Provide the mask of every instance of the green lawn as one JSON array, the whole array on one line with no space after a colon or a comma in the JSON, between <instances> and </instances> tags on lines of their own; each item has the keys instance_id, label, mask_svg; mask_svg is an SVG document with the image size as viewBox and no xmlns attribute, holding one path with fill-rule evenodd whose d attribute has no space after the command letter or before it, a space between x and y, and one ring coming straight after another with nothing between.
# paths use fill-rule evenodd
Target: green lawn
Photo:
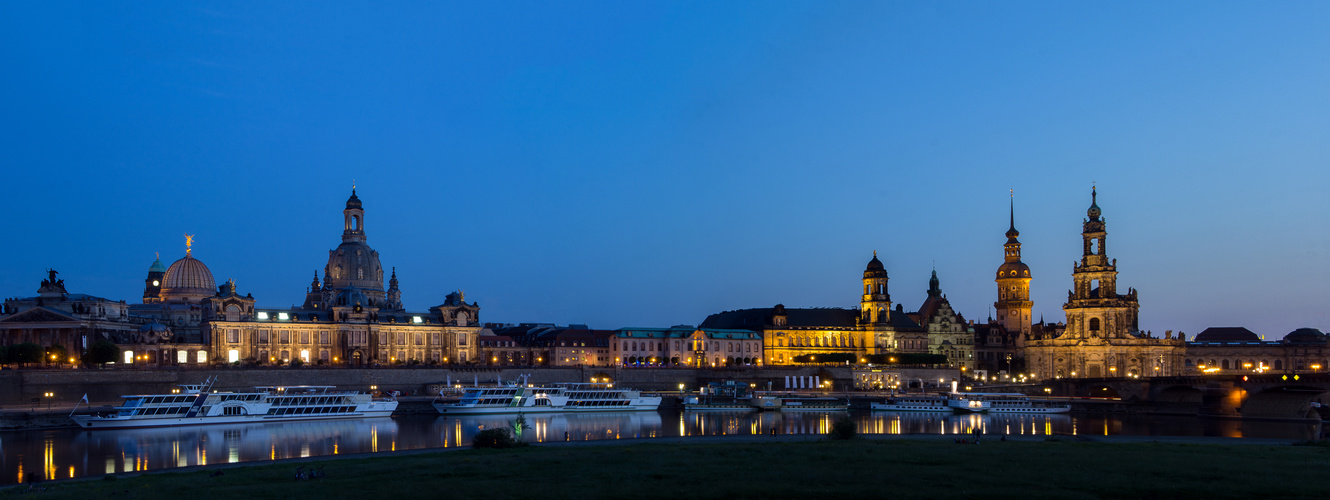
<instances>
[{"instance_id":1,"label":"green lawn","mask_svg":"<svg viewBox=\"0 0 1330 500\"><path fill-rule=\"evenodd\" d=\"M292 500L296 498L383 500L399 498L578 498L951 498L1330 498L1330 447L1194 444L1046 442L985 440L982 445L958 445L947 439L870 440L763 443L632 444L619 446L533 447L505 450L469 450L226 468L218 478L209 476L214 469L146 474L134 477L41 483L47 491L30 494L33 498L105 499L116 498L189 500L218 497ZM295 482L296 466L323 466L328 478ZM25 486L3 489L9 495Z\"/></svg>"}]
</instances>

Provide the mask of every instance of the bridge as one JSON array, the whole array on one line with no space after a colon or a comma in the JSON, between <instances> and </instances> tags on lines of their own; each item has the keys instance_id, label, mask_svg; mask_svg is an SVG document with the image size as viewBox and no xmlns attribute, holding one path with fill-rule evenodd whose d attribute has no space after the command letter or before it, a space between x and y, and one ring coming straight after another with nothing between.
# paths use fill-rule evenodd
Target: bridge
<instances>
[{"instance_id":1,"label":"bridge","mask_svg":"<svg viewBox=\"0 0 1330 500\"><path fill-rule=\"evenodd\" d=\"M1046 394L1065 397L1096 397L1119 398L1125 402L1153 404L1155 413L1205 416L1280 419L1320 419L1330 415L1330 373L1275 374L1268 373L1243 375L1207 375L1143 378L1058 379L1044 382L1041 386Z\"/></svg>"}]
</instances>

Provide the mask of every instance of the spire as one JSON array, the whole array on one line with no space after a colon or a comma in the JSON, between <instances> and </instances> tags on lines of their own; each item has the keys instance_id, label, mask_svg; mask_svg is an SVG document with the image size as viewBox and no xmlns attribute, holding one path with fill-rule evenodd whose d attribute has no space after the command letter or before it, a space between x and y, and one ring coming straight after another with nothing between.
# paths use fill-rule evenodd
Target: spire
<instances>
[{"instance_id":1,"label":"spire","mask_svg":"<svg viewBox=\"0 0 1330 500\"><path fill-rule=\"evenodd\" d=\"M1010 192L1011 199L1009 203L1010 215L1010 224L1009 229L1006 233L1006 235L1009 239L1008 243L1014 243L1020 233L1014 226L1014 188Z\"/></svg>"},{"instance_id":2,"label":"spire","mask_svg":"<svg viewBox=\"0 0 1330 500\"><path fill-rule=\"evenodd\" d=\"M315 292L320 291L321 288L317 270L315 270L313 279L311 287L311 291Z\"/></svg>"},{"instance_id":3,"label":"spire","mask_svg":"<svg viewBox=\"0 0 1330 500\"><path fill-rule=\"evenodd\" d=\"M1101 214L1101 210L1097 204L1097 188L1092 183L1092 204L1087 211L1087 215L1092 222L1098 220Z\"/></svg>"},{"instance_id":4,"label":"spire","mask_svg":"<svg viewBox=\"0 0 1330 500\"><path fill-rule=\"evenodd\" d=\"M928 297L941 297L940 284L935 268L932 272L931 277L929 281Z\"/></svg>"},{"instance_id":5,"label":"spire","mask_svg":"<svg viewBox=\"0 0 1330 500\"><path fill-rule=\"evenodd\" d=\"M389 290L396 290L398 287L398 282L395 271L395 266L392 269L391 277L389 283Z\"/></svg>"}]
</instances>

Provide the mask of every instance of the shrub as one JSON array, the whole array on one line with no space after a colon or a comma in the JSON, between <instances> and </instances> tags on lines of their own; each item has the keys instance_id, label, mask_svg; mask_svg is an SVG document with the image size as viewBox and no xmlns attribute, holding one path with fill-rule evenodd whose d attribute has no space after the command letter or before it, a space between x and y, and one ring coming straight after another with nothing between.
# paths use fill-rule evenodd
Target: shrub
<instances>
[{"instance_id":1,"label":"shrub","mask_svg":"<svg viewBox=\"0 0 1330 500\"><path fill-rule=\"evenodd\" d=\"M473 448L510 448L516 446L517 442L512 437L507 428L495 428L479 432L473 439Z\"/></svg>"},{"instance_id":2,"label":"shrub","mask_svg":"<svg viewBox=\"0 0 1330 500\"><path fill-rule=\"evenodd\" d=\"M10 347L7 354L10 362L15 363L24 364L28 363L41 362L44 354L44 350L40 345L33 343L21 343Z\"/></svg>"},{"instance_id":3,"label":"shrub","mask_svg":"<svg viewBox=\"0 0 1330 500\"><path fill-rule=\"evenodd\" d=\"M100 365L112 362L116 362L120 356L121 352L120 348L110 341L102 339L95 342L89 347L88 354L88 358L89 362Z\"/></svg>"},{"instance_id":4,"label":"shrub","mask_svg":"<svg viewBox=\"0 0 1330 500\"><path fill-rule=\"evenodd\" d=\"M837 420L832 426L828 435L830 439L841 440L855 439L857 433L857 426L850 417L846 416Z\"/></svg>"}]
</instances>

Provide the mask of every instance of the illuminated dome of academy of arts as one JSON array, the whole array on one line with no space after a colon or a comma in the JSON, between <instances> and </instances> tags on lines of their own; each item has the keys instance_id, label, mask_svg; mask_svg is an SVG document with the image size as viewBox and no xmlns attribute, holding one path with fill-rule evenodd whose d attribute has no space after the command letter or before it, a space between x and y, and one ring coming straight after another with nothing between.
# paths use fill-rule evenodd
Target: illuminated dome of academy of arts
<instances>
[{"instance_id":1,"label":"illuminated dome of academy of arts","mask_svg":"<svg viewBox=\"0 0 1330 500\"><path fill-rule=\"evenodd\" d=\"M161 297L163 302L195 302L216 295L216 287L214 277L206 265L197 259L192 257L192 252L187 251L187 255L173 263L167 268L164 276L161 291Z\"/></svg>"}]
</instances>

